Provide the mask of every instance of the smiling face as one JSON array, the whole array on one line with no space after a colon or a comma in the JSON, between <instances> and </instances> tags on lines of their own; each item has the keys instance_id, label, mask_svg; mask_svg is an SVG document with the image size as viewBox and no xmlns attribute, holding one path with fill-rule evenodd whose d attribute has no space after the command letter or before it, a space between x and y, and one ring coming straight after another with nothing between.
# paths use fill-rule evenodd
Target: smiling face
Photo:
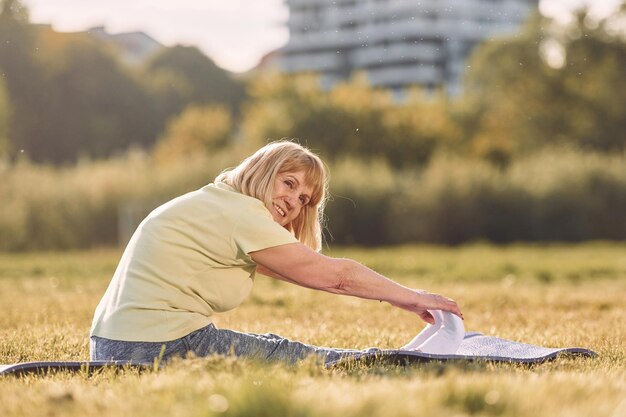
<instances>
[{"instance_id":1,"label":"smiling face","mask_svg":"<svg viewBox=\"0 0 626 417\"><path fill-rule=\"evenodd\" d=\"M306 184L305 174L303 170L293 172L283 172L276 175L273 186L271 201L267 206L274 220L282 226L286 226L292 223L300 214L302 209L310 202L313 189L310 185Z\"/></svg>"}]
</instances>

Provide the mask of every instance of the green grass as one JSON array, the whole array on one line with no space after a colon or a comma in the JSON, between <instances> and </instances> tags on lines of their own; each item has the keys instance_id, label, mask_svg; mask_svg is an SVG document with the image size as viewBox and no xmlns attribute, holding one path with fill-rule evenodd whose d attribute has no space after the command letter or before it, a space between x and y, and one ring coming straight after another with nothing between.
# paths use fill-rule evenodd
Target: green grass
<instances>
[{"instance_id":1,"label":"green grass","mask_svg":"<svg viewBox=\"0 0 626 417\"><path fill-rule=\"evenodd\" d=\"M626 244L596 242L580 245L515 245L500 247L478 244L452 248L417 246L369 249L351 248L331 250L332 255L352 257L408 285L442 293L458 300L465 312L465 329L546 346L582 346L597 351L599 358L564 358L537 366L478 364L430 364L409 368L357 367L349 369L322 370L307 362L293 368L218 357L182 359L159 371L103 371L94 375L59 373L55 375L0 378L0 416L156 416L528 416L595 416L618 417L626 415ZM110 278L121 252L115 248L87 252L0 254L0 363L43 360L80 360L88 358L88 334L92 313ZM252 295L242 307L216 318L217 325L253 332L272 332L314 344L362 348L370 346L397 347L411 339L423 326L414 316L385 304L311 291L259 276Z\"/></svg>"}]
</instances>

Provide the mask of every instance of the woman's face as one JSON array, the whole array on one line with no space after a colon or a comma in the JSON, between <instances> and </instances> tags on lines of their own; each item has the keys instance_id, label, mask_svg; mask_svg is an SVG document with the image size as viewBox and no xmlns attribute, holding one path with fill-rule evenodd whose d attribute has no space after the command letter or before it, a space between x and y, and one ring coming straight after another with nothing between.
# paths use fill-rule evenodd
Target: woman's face
<instances>
[{"instance_id":1,"label":"woman's face","mask_svg":"<svg viewBox=\"0 0 626 417\"><path fill-rule=\"evenodd\" d=\"M286 172L277 174L274 183L271 200L268 208L276 222L283 226L289 225L292 221L298 217L303 207L309 203L313 188L305 183L305 175L303 171L297 171L295 172Z\"/></svg>"}]
</instances>

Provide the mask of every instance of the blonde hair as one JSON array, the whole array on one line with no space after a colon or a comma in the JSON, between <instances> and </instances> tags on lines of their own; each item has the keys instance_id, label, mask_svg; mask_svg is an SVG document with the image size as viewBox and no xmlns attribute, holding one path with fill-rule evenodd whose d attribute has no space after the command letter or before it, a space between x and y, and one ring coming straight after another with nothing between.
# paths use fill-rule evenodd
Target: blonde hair
<instances>
[{"instance_id":1,"label":"blonde hair","mask_svg":"<svg viewBox=\"0 0 626 417\"><path fill-rule=\"evenodd\" d=\"M241 162L237 167L225 170L215 178L215 182L225 183L243 194L259 199L270 206L275 178L280 173L303 171L306 183L312 190L309 203L303 206L299 216L285 227L292 232L299 241L317 251L321 250L322 240L323 212L327 197L328 184L326 167L319 157L306 148L294 142L285 139L269 143Z\"/></svg>"}]
</instances>

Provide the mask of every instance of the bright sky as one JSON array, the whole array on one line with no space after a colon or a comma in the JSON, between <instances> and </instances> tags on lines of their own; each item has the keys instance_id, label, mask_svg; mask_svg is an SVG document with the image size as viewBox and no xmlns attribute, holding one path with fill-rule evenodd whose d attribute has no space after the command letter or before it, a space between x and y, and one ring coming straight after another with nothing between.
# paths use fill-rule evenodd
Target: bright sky
<instances>
[{"instance_id":1,"label":"bright sky","mask_svg":"<svg viewBox=\"0 0 626 417\"><path fill-rule=\"evenodd\" d=\"M284 45L288 39L288 31L284 24L288 17L288 9L281 0L74 0L21 0L29 7L31 21L37 23L51 23L56 31L81 31L96 26L104 26L109 33L133 31L143 31L168 47L178 43L197 46L224 68L236 72L245 71L255 66L264 54ZM621 0L540 0L540 9L544 15L565 18L569 9L590 3L598 14L609 14Z\"/></svg>"}]
</instances>

